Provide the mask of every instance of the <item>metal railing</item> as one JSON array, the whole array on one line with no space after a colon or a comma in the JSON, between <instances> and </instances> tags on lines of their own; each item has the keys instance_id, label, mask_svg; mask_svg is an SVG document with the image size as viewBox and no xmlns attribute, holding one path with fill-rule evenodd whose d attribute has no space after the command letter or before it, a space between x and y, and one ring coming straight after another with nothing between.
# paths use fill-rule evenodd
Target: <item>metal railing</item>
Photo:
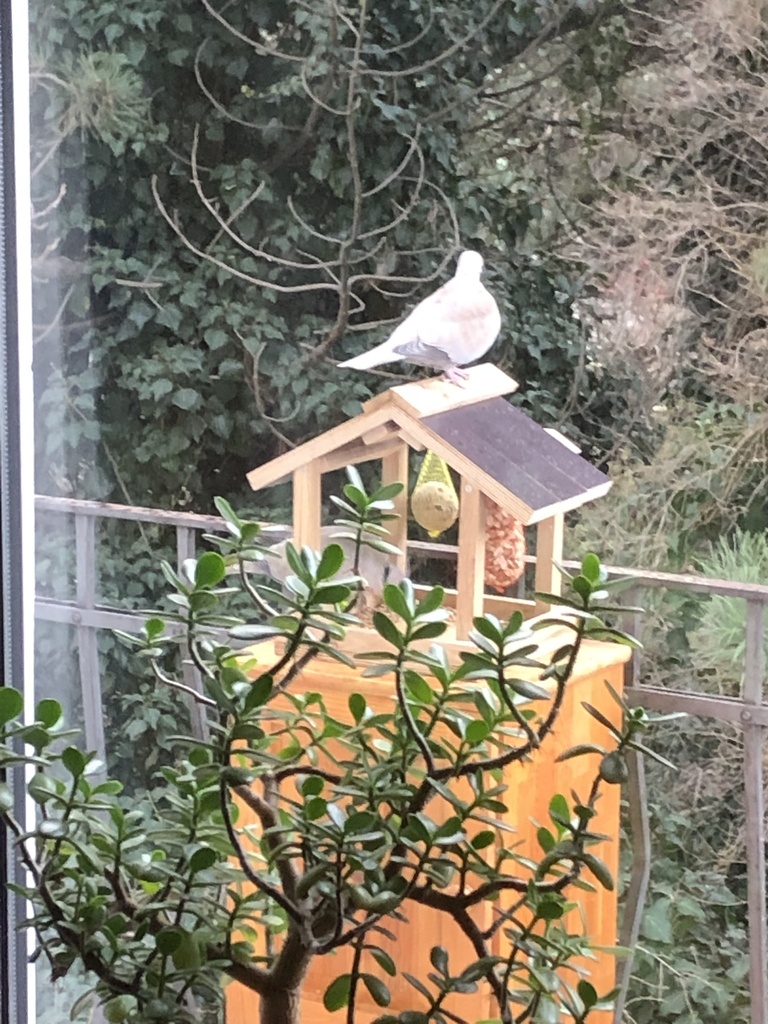
<instances>
[{"instance_id":1,"label":"metal railing","mask_svg":"<svg viewBox=\"0 0 768 1024\"><path fill-rule=\"evenodd\" d=\"M718 595L746 602L745 659L743 681L739 696L716 696L693 691L643 685L641 660L635 656L629 667L625 694L630 702L652 711L685 713L735 724L742 729L744 745L743 775L745 811L751 1024L768 1024L768 929L766 925L765 816L763 746L768 720L768 704L764 701L765 659L765 613L768 602L768 586L739 583L696 576L609 567L610 576L630 578L634 585L624 594L633 605L642 591L664 589L709 597ZM97 633L99 629L139 630L146 615L97 602L97 522L102 519L115 519L174 528L178 564L196 553L199 533L227 531L222 520L213 516L61 498L37 496L36 512L75 517L75 597L69 601L40 596L36 601L37 620L70 624L77 629L79 667L83 699L85 740L89 749L105 755ZM628 792L633 852L633 864L623 915L620 943L631 948L636 943L650 875L650 839L643 760L633 757ZM620 991L615 1019L620 1021L632 962L626 961L619 967ZM629 631L642 639L642 617L630 612ZM413 547L437 555L442 546L419 543ZM188 684L199 690L200 681L191 669ZM442 554L450 557L456 550L442 547ZM578 568L578 563L565 562L565 569Z\"/></svg>"}]
</instances>

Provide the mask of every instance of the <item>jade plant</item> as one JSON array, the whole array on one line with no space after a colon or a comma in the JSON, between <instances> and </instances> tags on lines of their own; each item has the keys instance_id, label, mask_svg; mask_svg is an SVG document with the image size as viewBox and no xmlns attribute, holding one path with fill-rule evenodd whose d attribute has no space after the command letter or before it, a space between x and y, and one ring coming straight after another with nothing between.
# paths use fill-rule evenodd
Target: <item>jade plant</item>
<instances>
[{"instance_id":1,"label":"jade plant","mask_svg":"<svg viewBox=\"0 0 768 1024\"><path fill-rule=\"evenodd\" d=\"M102 1004L108 1020L138 1023L200 1021L201 1009L219 1006L229 978L258 994L261 1024L299 1024L302 982L312 961L347 947L351 955L325 992L325 1007L353 1024L363 989L381 1009L380 1024L442 1024L461 1020L462 996L472 1022L472 993L489 992L498 1022L582 1020L609 1004L613 993L597 991L580 965L591 944L571 916L573 886L613 888L614 879L596 854L595 807L602 788L625 780L627 748L645 751L646 714L621 703L620 726L591 705L585 708L604 727L605 745L579 742L560 756L594 758L594 780L584 793L552 793L548 822L538 829L539 857L520 855L504 819L507 766L529 759L553 732L583 642L590 638L634 646L635 641L602 618L619 610L611 604L613 586L594 554L588 554L552 614L528 627L517 612L505 623L489 614L475 619L471 648L453 665L439 643L448 619L441 587L418 597L410 580L384 587L382 606L372 614L376 649L354 659L344 650L345 631L359 623L354 613L361 580L354 570L363 547L389 551L385 537L397 484L369 492L353 470L339 504L339 536L354 539L355 563L342 575L345 551L333 542L322 553L286 546L291 572L283 586L265 584L248 569L265 554L260 526L239 517L224 499L216 503L229 532L178 573L165 563L172 611L150 617L138 636L122 635L160 685L182 688L206 710L206 736L183 736L184 759L162 770L160 783L143 804L128 799L63 724L61 706L43 699L25 724L18 692L0 689L0 757L5 770L27 766L27 790L39 813L30 833L13 816L9 788L0 782L0 811L29 877L24 893L34 910L29 923L55 977L82 966L94 980L91 998ZM429 975L417 979L399 963L390 928L417 904L447 915L475 950L468 962L454 963L440 945L432 949ZM319 656L357 667L359 683L344 715L329 712L322 692L306 692L301 670ZM412 1005L390 1012L389 979L401 971L412 987ZM369 705L370 678L391 685L392 703L385 712ZM194 693L182 680L182 655L198 667L205 693ZM556 625L566 640L545 656L539 637ZM491 924L476 912L491 903Z\"/></svg>"}]
</instances>

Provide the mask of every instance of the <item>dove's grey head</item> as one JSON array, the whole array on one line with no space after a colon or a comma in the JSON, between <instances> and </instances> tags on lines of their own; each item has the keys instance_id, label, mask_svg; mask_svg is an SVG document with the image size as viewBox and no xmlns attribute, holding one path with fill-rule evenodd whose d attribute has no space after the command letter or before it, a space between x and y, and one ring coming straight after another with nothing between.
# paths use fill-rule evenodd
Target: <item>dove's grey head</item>
<instances>
[{"instance_id":1,"label":"dove's grey head","mask_svg":"<svg viewBox=\"0 0 768 1024\"><path fill-rule=\"evenodd\" d=\"M467 250L461 253L458 259L456 270L456 276L458 276L475 279L479 279L484 267L484 262L482 256L477 251Z\"/></svg>"}]
</instances>

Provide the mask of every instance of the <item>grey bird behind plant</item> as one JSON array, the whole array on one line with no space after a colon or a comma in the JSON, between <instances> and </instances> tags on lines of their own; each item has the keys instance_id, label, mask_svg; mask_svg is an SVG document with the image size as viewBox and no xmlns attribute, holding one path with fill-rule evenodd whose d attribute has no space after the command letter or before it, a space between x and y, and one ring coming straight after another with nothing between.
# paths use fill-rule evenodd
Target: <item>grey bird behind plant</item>
<instances>
[{"instance_id":1,"label":"grey bird behind plant","mask_svg":"<svg viewBox=\"0 0 768 1024\"><path fill-rule=\"evenodd\" d=\"M363 580L363 591L366 606L373 607L381 601L384 587L387 583L399 583L405 576L396 563L396 556L386 552L382 552L363 544L359 553L357 573ZM249 570L271 576L275 581L283 583L292 572L286 557L286 545L293 541L292 537L271 546L264 558L248 564ZM353 572L354 564L355 541L348 537L338 536L344 531L338 526L323 526L321 530L321 549L333 543L339 544L343 549L345 556L339 575L344 576Z\"/></svg>"}]
</instances>

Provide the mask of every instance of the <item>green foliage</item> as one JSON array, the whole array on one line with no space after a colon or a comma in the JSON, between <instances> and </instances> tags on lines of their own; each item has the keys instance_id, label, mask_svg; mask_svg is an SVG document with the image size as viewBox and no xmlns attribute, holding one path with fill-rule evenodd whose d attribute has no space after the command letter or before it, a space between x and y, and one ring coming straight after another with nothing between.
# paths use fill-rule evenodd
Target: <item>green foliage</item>
<instances>
[{"instance_id":1,"label":"green foliage","mask_svg":"<svg viewBox=\"0 0 768 1024\"><path fill-rule=\"evenodd\" d=\"M746 645L747 607L743 599L715 595L707 601L702 614L700 626L691 635L690 641L697 663L713 673L715 685L720 693L737 691L743 674ZM721 538L712 546L709 554L701 558L699 568L706 576L746 583L764 584L768 579L768 534L748 532L737 528L729 538ZM768 656L768 637L765 649Z\"/></svg>"},{"instance_id":2,"label":"green foliage","mask_svg":"<svg viewBox=\"0 0 768 1024\"><path fill-rule=\"evenodd\" d=\"M203 675L210 739L178 738L180 757L160 770L161 783L146 806L126 796L120 781L95 779L93 757L72 745L56 700L38 703L33 724L21 724L19 698L6 695L0 703L0 756L5 767L33 765L28 791L41 810L30 844L4 800L0 812L18 840L17 849L32 878L29 888L38 943L57 977L79 964L95 977L94 993L110 1019L146 1024L152 1020L194 1021L200 1004L220 998L222 977L235 976L265 1000L298 989L308 961L349 945L354 951L353 968L332 982L324 998L329 1010L350 1004L361 985L382 1008L391 1001L386 979L398 972L397 960L378 943L388 920L413 902L451 914L456 927L471 929L476 957L453 966L440 946L432 950L433 971L425 980L406 975L415 992L415 1009L402 1019L442 1022L445 997L489 988L501 1016L522 1012L546 1020L564 1011L581 1022L602 1002L572 961L589 950L589 938L567 921L570 887L615 884L593 847L605 839L590 828L606 772L601 765L586 793L554 796L540 838L542 858L531 861L508 846L502 768L525 759L551 732L581 645L588 636L632 642L600 619L597 606L612 589L595 555L588 555L554 623L570 632L571 641L547 657L517 614L507 624L489 616L475 619L472 649L453 667L440 645L423 646L443 633L447 616L440 587L417 599L410 581L384 587L384 606L374 619L382 650L365 654L367 676L391 678L395 700L391 711L373 711L362 690L349 697L349 717L330 714L322 694L303 690L300 669L319 653L350 662L339 643L352 625L359 576L336 577L342 561L336 544L321 554L289 547L285 590L259 586L248 576L247 563L262 552L258 527L218 499L230 532L214 550L184 564L180 574L163 564L173 611L148 619L140 635L119 634L162 685L182 685L167 657L183 645ZM359 551L367 541L378 543L380 520L391 515L393 487L367 492L353 470L341 504ZM622 704L625 726L607 725L616 753L639 743L647 718ZM504 890L515 895L510 909L498 904L498 922L488 934L477 932L468 911ZM228 608L234 591L244 589L256 613L246 621ZM256 642L279 639L269 661ZM35 754L15 753L17 742L29 743ZM498 930L504 941L492 951L491 940Z\"/></svg>"},{"instance_id":3,"label":"green foliage","mask_svg":"<svg viewBox=\"0 0 768 1024\"><path fill-rule=\"evenodd\" d=\"M139 671L130 652L109 631L98 632L98 654L104 709L103 718L109 771L119 778L131 793L143 793L153 787L156 770L162 764L171 763L179 752L172 736L189 728L189 705L180 693L155 686ZM132 611L150 608L164 582L156 551L172 547L171 532L145 525L140 534L135 524L106 519L100 525L97 550L98 602ZM84 714L75 628L57 623L37 622L35 637L35 657L39 696L55 695L69 710L73 724L83 723ZM36 540L37 593L63 600L74 600L76 595L71 559L75 536L63 531L62 518L41 517Z\"/></svg>"},{"instance_id":4,"label":"green foliage","mask_svg":"<svg viewBox=\"0 0 768 1024\"><path fill-rule=\"evenodd\" d=\"M304 84L295 64L237 39L204 10L180 0L32 3L37 431L39 490L207 511L217 491L243 499L243 471L358 410L376 378L337 374L332 362L380 339L352 328L397 315L434 283L425 279L454 244L453 211L464 244L481 247L489 258L489 282L504 309L504 334L492 356L523 384L519 399L540 419L572 422L588 454L613 452L614 491L586 514L574 543L581 549L598 544L609 562L687 568L736 523L757 532L765 525L766 474L762 319L765 287L759 201L761 124L752 119L764 109L764 45L756 38L742 51L719 23L709 35L701 4L651 5L600 3L505 5L484 25L490 5L442 4L434 21L405 1L376 6L361 44L365 68L354 124L366 189L377 189L410 150L418 121L423 175L415 160L364 203L362 228L380 230L396 209L408 212L353 269L367 276L345 332L334 337L345 291L277 292L273 286L304 286L314 272L258 258L221 231L190 183L189 158L197 125L201 188L246 242L288 260L315 262L351 238L355 188L343 108L355 27L345 24L334 41L327 11L274 0L226 13L247 37L306 56ZM152 785L136 771L134 754L172 763L181 753L170 738L184 703L131 672L130 651L105 644L110 765L124 782ZM651 265L669 274L682 320L659 324L647 346L631 331L624 345L614 343L615 302L601 318L609 343L596 344L593 325L572 318L586 295L655 296L654 288L625 287L636 240ZM707 633L691 631L701 621L728 639L739 615L733 607L707 613L690 601L660 606L656 674L690 672L691 647L706 655ZM129 607L147 607L157 592L160 570L143 540L110 534L102 539L106 587ZM155 173L158 195L198 249L269 285L255 286L193 253L161 219L149 185ZM39 679L62 679L61 649L52 627L40 630ZM41 545L41 576L65 585L65 544ZM695 47L699 99L676 107L678 72L689 75L687 46ZM649 211L648 195L661 180L662 214L641 222L621 217L623 195L634 213ZM668 1019L677 1021L675 963L654 975L655 992L669 989ZM685 851L661 847L675 886ZM701 933L729 936L729 924L709 918ZM403 684L413 699L426 699L423 687L411 675ZM702 208L702 177L722 200ZM669 183L667 153L684 153ZM723 821L732 821L731 797L718 802ZM728 664L721 678L733 686L738 670ZM707 774L723 774L713 755ZM531 39L544 39L529 60ZM713 995L713 1020L723 1015Z\"/></svg>"},{"instance_id":5,"label":"green foliage","mask_svg":"<svg viewBox=\"0 0 768 1024\"><path fill-rule=\"evenodd\" d=\"M748 987L749 942L746 929L743 879L735 872L724 872L723 863L733 836L716 834L726 826L726 807L733 808L734 793L721 805L708 793L705 828L696 828L692 822L702 807L692 809L675 787L671 795L663 794L651 774L651 786L657 792L652 801L653 861L651 891L633 964L633 977L627 1004L627 1017L636 1024L693 1024L698 1021L716 1021L726 1016L739 1024L750 1021ZM695 758L694 747L701 744L701 736L690 725L674 745L680 757ZM681 782L690 789L691 772L681 767ZM668 749L662 729L656 739ZM697 759L695 764L705 767L708 760ZM709 765L717 770L718 760Z\"/></svg>"},{"instance_id":6,"label":"green foliage","mask_svg":"<svg viewBox=\"0 0 768 1024\"><path fill-rule=\"evenodd\" d=\"M332 364L379 339L377 323L397 317L442 275L458 247L481 247L488 257L491 284L505 309L506 329L494 357L522 378L528 403L548 420L559 416L580 358L580 329L571 316L574 287L566 267L542 256L535 265L514 255L536 203L535 189L513 193L476 160L466 132L484 129L478 93L543 28L546 8L493 3L441 5L439 18L405 0L362 8L357 26L330 8L272 2L216 16L213 9L172 0L160 7L67 0L57 5L33 4L33 109L37 266L41 284L36 290L39 485L83 496L207 510L215 492L243 493L246 469L354 413L378 384L372 375L338 374ZM584 407L595 397L586 377L578 386ZM572 16L589 20L574 3Z\"/></svg>"},{"instance_id":7,"label":"green foliage","mask_svg":"<svg viewBox=\"0 0 768 1024\"><path fill-rule=\"evenodd\" d=\"M687 571L692 561L706 565L709 551L722 535L729 535L738 526L752 533L760 533L768 478L765 439L766 422L744 406L729 404L701 406L690 400L677 399L654 412L651 448L640 453L625 445L611 462L612 489L605 498L580 510L579 521L571 536L576 546L602 544L608 564L638 565L665 570Z\"/></svg>"},{"instance_id":8,"label":"green foliage","mask_svg":"<svg viewBox=\"0 0 768 1024\"><path fill-rule=\"evenodd\" d=\"M525 49L549 15L540 5L448 4L434 18L408 1L369 6L356 57L354 29L329 8L272 2L228 12L235 34L201 4L64 0L54 5L35 1L31 4L35 348L37 491L208 513L214 494L225 493L261 516L244 483L247 469L352 415L380 384L376 376L336 372L335 362L382 338L387 325L447 274L452 253L461 246L479 246L487 257L490 284L505 310L505 330L493 357L524 384L523 401L546 421L561 415L580 356L580 328L571 315L573 272L542 254L536 264L515 254L532 212L531 196L490 175L493 159L478 166L466 131L483 128L479 94L504 62ZM152 764L151 747L173 753L166 724L184 705L170 696L151 698L119 649L107 643L101 653L109 706L108 737L118 775L131 785L150 785L133 764L133 740ZM148 554L160 535L135 536L111 525L100 532L100 572L110 597L129 607L147 607L157 587L157 567ZM68 587L67 548L51 537L40 538L41 585ZM48 627L38 635L40 664L56 663L58 637ZM583 379L582 408L599 394ZM268 53L273 41L301 61ZM168 211L184 239L163 219L158 202ZM129 726L126 713L131 709L146 712ZM191 181L193 152L201 191ZM280 504L283 493L258 500ZM351 118L343 114L352 89Z\"/></svg>"},{"instance_id":9,"label":"green foliage","mask_svg":"<svg viewBox=\"0 0 768 1024\"><path fill-rule=\"evenodd\" d=\"M647 787L652 849L650 893L634 958L626 1011L629 1022L673 1024L720 1020L725 1012L739 1023L749 1021L747 902L743 765L743 741L740 729L729 724L692 716L658 726L654 732L654 748L679 768L673 777L649 763ZM652 634L658 639L643 657L643 683L707 693L737 692L742 666L733 660L727 648L721 648L718 669L703 655L712 648L703 637L701 624L708 611L709 599L698 597L672 600L668 594L649 603Z\"/></svg>"}]
</instances>

